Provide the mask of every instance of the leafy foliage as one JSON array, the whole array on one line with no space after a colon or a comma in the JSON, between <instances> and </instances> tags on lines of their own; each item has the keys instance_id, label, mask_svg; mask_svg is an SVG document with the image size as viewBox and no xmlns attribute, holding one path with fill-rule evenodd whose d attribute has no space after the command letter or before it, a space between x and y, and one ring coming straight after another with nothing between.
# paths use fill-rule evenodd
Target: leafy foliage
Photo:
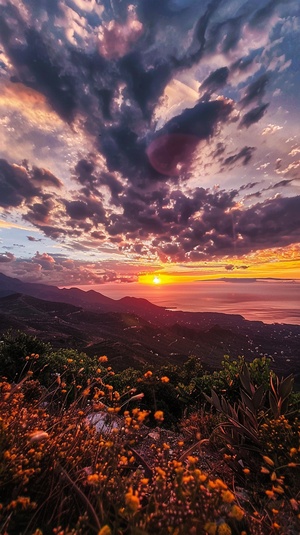
<instances>
[{"instance_id":1,"label":"leafy foliage","mask_svg":"<svg viewBox=\"0 0 300 535\"><path fill-rule=\"evenodd\" d=\"M51 351L51 346L39 340L37 337L28 335L20 331L15 332L10 329L8 332L2 335L0 343L0 375L4 375L10 380L17 380L24 369L26 365L25 357L32 354L43 355Z\"/></svg>"}]
</instances>

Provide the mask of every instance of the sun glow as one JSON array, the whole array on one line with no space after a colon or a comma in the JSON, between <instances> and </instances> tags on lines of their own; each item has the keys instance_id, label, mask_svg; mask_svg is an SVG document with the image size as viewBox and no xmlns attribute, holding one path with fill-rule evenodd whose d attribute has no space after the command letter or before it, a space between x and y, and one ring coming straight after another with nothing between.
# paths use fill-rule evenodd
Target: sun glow
<instances>
[{"instance_id":1,"label":"sun glow","mask_svg":"<svg viewBox=\"0 0 300 535\"><path fill-rule=\"evenodd\" d=\"M161 266L160 270L139 274L138 281L140 284L160 286L167 286L177 284L191 283L195 281L237 278L251 278L256 279L271 278L299 280L300 266L300 244L295 244L284 248L276 248L264 250L237 258L227 257L218 261L190 264L186 267L173 265L170 264Z\"/></svg>"}]
</instances>

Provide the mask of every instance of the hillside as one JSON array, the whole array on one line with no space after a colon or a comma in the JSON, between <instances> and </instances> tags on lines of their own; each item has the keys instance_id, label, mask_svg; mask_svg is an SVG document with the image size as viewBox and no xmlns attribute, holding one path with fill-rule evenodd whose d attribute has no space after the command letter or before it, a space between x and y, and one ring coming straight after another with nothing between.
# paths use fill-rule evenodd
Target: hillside
<instances>
[{"instance_id":1,"label":"hillside","mask_svg":"<svg viewBox=\"0 0 300 535\"><path fill-rule=\"evenodd\" d=\"M139 367L144 364L160 365L168 362L178 364L191 355L197 356L211 369L219 366L224 354L229 354L235 357L242 353L249 360L262 354L269 354L274 359L274 369L279 373L295 373L296 377L300 375L300 326L292 325L267 324L245 320L242 316L216 313L198 313L167 310L152 304L148 300L129 297L118 300L111 299L93 291L85 292L78 289L62 290L54 286L24 283L0 274L0 328L0 332L5 332L8 328L19 329L51 342L54 347L72 347L85 351L88 355L105 354L114 359L114 366L120 370L130 366Z\"/></svg>"}]
</instances>

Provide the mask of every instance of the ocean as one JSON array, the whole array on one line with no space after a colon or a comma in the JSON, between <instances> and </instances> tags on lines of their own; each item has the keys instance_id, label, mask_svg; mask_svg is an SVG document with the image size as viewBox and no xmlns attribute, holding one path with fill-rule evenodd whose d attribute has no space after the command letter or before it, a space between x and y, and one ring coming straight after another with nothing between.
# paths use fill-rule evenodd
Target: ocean
<instances>
[{"instance_id":1,"label":"ocean","mask_svg":"<svg viewBox=\"0 0 300 535\"><path fill-rule=\"evenodd\" d=\"M240 314L249 320L258 320L268 323L279 323L300 324L300 281L269 281L249 282L199 281L183 284L149 285L137 283L110 283L101 285L81 286L83 290L92 289L114 299L119 299L125 296L144 298L157 305L184 311L217 312L232 314Z\"/></svg>"}]
</instances>

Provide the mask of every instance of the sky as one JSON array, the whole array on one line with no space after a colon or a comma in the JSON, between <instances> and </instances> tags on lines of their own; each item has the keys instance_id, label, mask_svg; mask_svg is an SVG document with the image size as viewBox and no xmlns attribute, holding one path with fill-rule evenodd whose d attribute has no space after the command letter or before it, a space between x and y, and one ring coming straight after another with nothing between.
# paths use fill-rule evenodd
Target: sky
<instances>
[{"instance_id":1,"label":"sky","mask_svg":"<svg viewBox=\"0 0 300 535\"><path fill-rule=\"evenodd\" d=\"M227 277L242 278L300 279L300 146L299 131L300 109L300 0L141 0L134 2L123 0L0 0L0 272L23 280L65 286L139 282L174 283Z\"/></svg>"}]
</instances>

